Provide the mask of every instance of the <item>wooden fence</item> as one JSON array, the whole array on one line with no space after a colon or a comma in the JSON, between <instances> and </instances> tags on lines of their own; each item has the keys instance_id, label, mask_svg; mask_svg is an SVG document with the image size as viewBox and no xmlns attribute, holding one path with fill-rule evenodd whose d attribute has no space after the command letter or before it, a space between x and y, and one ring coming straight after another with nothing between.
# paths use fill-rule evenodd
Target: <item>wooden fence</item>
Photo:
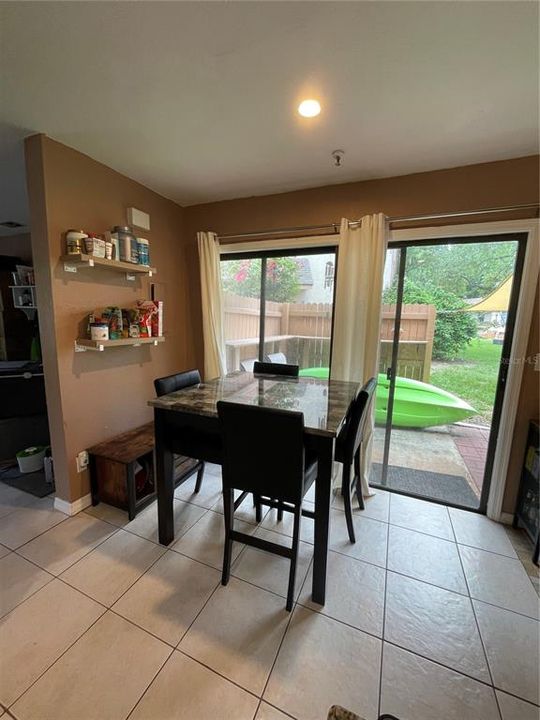
<instances>
[{"instance_id":1,"label":"wooden fence","mask_svg":"<svg viewBox=\"0 0 540 720\"><path fill-rule=\"evenodd\" d=\"M284 354L288 362L295 363L303 367L327 367L329 363L332 316L332 305L325 303L280 303L267 301L265 323L265 354L280 352ZM436 311L433 305L403 305L397 371L399 375L429 382ZM227 366L229 371L239 369L243 361L256 358L258 354L260 313L260 303L258 299L224 293L224 328L227 350ZM382 305L381 345L379 370L384 373L390 365L395 313L395 305Z\"/></svg>"},{"instance_id":2,"label":"wooden fence","mask_svg":"<svg viewBox=\"0 0 540 720\"><path fill-rule=\"evenodd\" d=\"M402 309L397 368L397 376L412 378L425 382L429 382L430 376L436 313L436 306L424 304L403 304ZM380 353L379 360L379 371L384 373L391 364L392 348L394 336L396 305L382 304L382 312Z\"/></svg>"}]
</instances>

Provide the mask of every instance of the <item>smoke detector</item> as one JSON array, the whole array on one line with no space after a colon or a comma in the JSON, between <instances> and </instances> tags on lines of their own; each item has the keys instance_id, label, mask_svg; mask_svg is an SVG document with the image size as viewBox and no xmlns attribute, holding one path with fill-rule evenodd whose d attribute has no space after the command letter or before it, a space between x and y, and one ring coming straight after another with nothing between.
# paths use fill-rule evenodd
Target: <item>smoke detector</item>
<instances>
[{"instance_id":1,"label":"smoke detector","mask_svg":"<svg viewBox=\"0 0 540 720\"><path fill-rule=\"evenodd\" d=\"M334 161L334 165L337 167L341 167L342 166L345 153L345 151L341 149L337 149L332 152L331 155Z\"/></svg>"},{"instance_id":2,"label":"smoke detector","mask_svg":"<svg viewBox=\"0 0 540 720\"><path fill-rule=\"evenodd\" d=\"M15 221L2 221L1 223L0 221L0 226L10 229L14 229L19 228L25 226L23 224Z\"/></svg>"}]
</instances>

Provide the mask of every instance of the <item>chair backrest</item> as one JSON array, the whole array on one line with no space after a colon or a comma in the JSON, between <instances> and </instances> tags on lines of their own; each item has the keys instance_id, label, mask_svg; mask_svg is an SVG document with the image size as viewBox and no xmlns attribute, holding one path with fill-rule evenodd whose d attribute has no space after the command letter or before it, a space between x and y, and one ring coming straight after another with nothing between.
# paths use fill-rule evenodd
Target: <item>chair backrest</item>
<instances>
[{"instance_id":1,"label":"chair backrest","mask_svg":"<svg viewBox=\"0 0 540 720\"><path fill-rule=\"evenodd\" d=\"M240 367L242 371L249 372L253 372L253 368L256 361L256 359L248 359L240 362Z\"/></svg>"},{"instance_id":2,"label":"chair backrest","mask_svg":"<svg viewBox=\"0 0 540 720\"><path fill-rule=\"evenodd\" d=\"M155 390L158 397L174 392L193 385L201 383L201 379L199 371L196 369L191 370L156 379L154 381Z\"/></svg>"},{"instance_id":3,"label":"chair backrest","mask_svg":"<svg viewBox=\"0 0 540 720\"><path fill-rule=\"evenodd\" d=\"M255 361L253 369L253 373L258 374L281 375L293 377L299 377L299 366L297 365L269 362L263 362Z\"/></svg>"},{"instance_id":4,"label":"chair backrest","mask_svg":"<svg viewBox=\"0 0 540 720\"><path fill-rule=\"evenodd\" d=\"M272 363L276 363L287 364L287 359L284 353L280 352L276 352L278 353L270 353L266 356L268 361Z\"/></svg>"},{"instance_id":5,"label":"chair backrest","mask_svg":"<svg viewBox=\"0 0 540 720\"><path fill-rule=\"evenodd\" d=\"M342 448L344 452L347 462L351 462L362 441L369 409L375 388L377 383L375 378L371 378L358 392L349 407L344 425L339 434L337 441Z\"/></svg>"},{"instance_id":6,"label":"chair backrest","mask_svg":"<svg viewBox=\"0 0 540 720\"><path fill-rule=\"evenodd\" d=\"M222 457L222 476L224 489L232 488L281 499L290 502L298 503L302 499L304 478L304 420L303 413L222 401L218 401L217 408L221 426L223 448Z\"/></svg>"}]
</instances>

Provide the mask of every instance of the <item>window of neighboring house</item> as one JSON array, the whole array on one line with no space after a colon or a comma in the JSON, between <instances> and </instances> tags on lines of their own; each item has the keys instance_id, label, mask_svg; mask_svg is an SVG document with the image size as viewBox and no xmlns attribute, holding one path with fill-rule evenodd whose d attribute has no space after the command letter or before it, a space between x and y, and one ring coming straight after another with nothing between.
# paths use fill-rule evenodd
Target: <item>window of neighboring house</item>
<instances>
[{"instance_id":1,"label":"window of neighboring house","mask_svg":"<svg viewBox=\"0 0 540 720\"><path fill-rule=\"evenodd\" d=\"M334 262L330 260L326 262L325 271L324 288L332 288L334 279Z\"/></svg>"}]
</instances>

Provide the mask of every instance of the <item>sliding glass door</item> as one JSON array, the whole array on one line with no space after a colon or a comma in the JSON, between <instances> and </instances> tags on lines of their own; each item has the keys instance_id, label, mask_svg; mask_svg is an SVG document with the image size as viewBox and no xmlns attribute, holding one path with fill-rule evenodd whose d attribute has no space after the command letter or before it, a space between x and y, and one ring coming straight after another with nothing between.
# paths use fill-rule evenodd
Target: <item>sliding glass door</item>
<instances>
[{"instance_id":1,"label":"sliding glass door","mask_svg":"<svg viewBox=\"0 0 540 720\"><path fill-rule=\"evenodd\" d=\"M517 235L451 240L436 243L420 242L403 242L388 251L385 272L378 381L372 483L394 491L464 508L485 511L511 344L525 248L525 237Z\"/></svg>"},{"instance_id":2,"label":"sliding glass door","mask_svg":"<svg viewBox=\"0 0 540 720\"><path fill-rule=\"evenodd\" d=\"M331 337L336 256L335 247L308 250L255 253L226 256L221 260L221 271L224 296L224 314L227 372L242 370L251 371L255 360L298 364L303 375L327 377L330 360Z\"/></svg>"}]
</instances>

